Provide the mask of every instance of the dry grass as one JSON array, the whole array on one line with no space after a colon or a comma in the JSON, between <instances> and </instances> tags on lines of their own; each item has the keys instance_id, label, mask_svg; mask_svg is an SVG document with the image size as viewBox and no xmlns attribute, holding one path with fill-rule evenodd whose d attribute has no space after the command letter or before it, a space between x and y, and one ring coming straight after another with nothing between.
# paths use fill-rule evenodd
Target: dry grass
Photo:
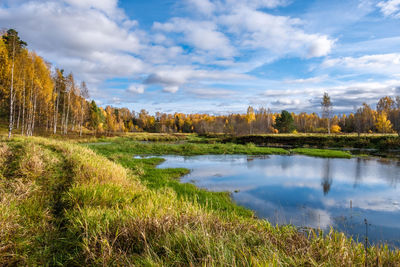
<instances>
[{"instance_id":1,"label":"dry grass","mask_svg":"<svg viewBox=\"0 0 400 267\"><path fill-rule=\"evenodd\" d=\"M116 163L112 162L88 149L69 143L39 138L17 139L0 147L0 156L12 153L12 160L7 156L7 168L2 172L9 182L0 181L0 265L48 265L133 266L137 265L178 266L349 266L365 265L363 246L334 231L325 236L311 231L308 235L300 233L292 226L275 227L266 221L242 216L238 212L224 213L203 206L196 202L178 196L176 192L168 188L151 189L141 184L137 175L144 175L149 170L138 167L135 175L129 170ZM400 261L399 251L391 251L386 248L371 247L367 261L371 267L378 260L380 266L396 266Z\"/></svg>"}]
</instances>

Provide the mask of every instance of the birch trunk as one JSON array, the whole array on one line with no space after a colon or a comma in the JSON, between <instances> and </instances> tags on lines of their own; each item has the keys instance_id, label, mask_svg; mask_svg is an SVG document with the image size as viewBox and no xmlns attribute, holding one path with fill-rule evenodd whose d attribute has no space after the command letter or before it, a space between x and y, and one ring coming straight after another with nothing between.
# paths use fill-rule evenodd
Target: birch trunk
<instances>
[{"instance_id":1,"label":"birch trunk","mask_svg":"<svg viewBox=\"0 0 400 267\"><path fill-rule=\"evenodd\" d=\"M64 128L65 118L65 106L66 98L66 94L64 93L63 109L62 114L61 128L61 132Z\"/></svg>"},{"instance_id":2,"label":"birch trunk","mask_svg":"<svg viewBox=\"0 0 400 267\"><path fill-rule=\"evenodd\" d=\"M14 35L13 42L13 48L12 61L11 78L10 97L10 110L9 123L9 127L8 138L11 138L12 136L13 124L13 107L14 103L13 94L14 76L15 55L15 37Z\"/></svg>"},{"instance_id":3,"label":"birch trunk","mask_svg":"<svg viewBox=\"0 0 400 267\"><path fill-rule=\"evenodd\" d=\"M69 117L70 103L70 94L72 89L71 87L68 93L68 96L67 109L65 121L64 134L66 135L68 131L68 121Z\"/></svg>"},{"instance_id":4,"label":"birch trunk","mask_svg":"<svg viewBox=\"0 0 400 267\"><path fill-rule=\"evenodd\" d=\"M84 113L83 115L84 109L83 104L84 104L82 100L81 101L81 113L80 128L80 134L79 134L81 138L82 134L83 121L83 117Z\"/></svg>"},{"instance_id":5,"label":"birch trunk","mask_svg":"<svg viewBox=\"0 0 400 267\"><path fill-rule=\"evenodd\" d=\"M37 104L37 92L35 92L34 102L32 116L32 123L30 132L30 136L32 136L34 131L35 123L35 116Z\"/></svg>"},{"instance_id":6,"label":"birch trunk","mask_svg":"<svg viewBox=\"0 0 400 267\"><path fill-rule=\"evenodd\" d=\"M53 133L56 134L58 118L58 114L59 98L59 92L56 86L55 91L56 89L56 101L54 109L54 125L53 123L54 128Z\"/></svg>"},{"instance_id":7,"label":"birch trunk","mask_svg":"<svg viewBox=\"0 0 400 267\"><path fill-rule=\"evenodd\" d=\"M25 121L25 110L26 94L25 96L26 92L25 77L24 75L24 79L23 94L23 99L22 116L21 133L21 135L24 135Z\"/></svg>"}]
</instances>

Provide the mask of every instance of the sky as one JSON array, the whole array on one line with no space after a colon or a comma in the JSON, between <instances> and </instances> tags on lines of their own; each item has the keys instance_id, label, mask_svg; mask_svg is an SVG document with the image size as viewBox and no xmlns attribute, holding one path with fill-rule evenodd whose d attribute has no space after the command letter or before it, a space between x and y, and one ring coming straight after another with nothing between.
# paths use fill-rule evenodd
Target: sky
<instances>
[{"instance_id":1,"label":"sky","mask_svg":"<svg viewBox=\"0 0 400 267\"><path fill-rule=\"evenodd\" d=\"M28 48L35 51L54 66L73 73L78 81L87 81L91 98L103 106L127 107L136 111L146 108L150 113L161 112L206 113L215 114L244 113L249 105L256 108L265 107L277 112L283 109L295 112L321 112L320 104L323 93L327 92L331 97L335 113L352 112L364 102L375 107L379 97L400 95L400 0L174 0L0 0L0 28L14 28L19 32L21 39L28 43Z\"/></svg>"}]
</instances>

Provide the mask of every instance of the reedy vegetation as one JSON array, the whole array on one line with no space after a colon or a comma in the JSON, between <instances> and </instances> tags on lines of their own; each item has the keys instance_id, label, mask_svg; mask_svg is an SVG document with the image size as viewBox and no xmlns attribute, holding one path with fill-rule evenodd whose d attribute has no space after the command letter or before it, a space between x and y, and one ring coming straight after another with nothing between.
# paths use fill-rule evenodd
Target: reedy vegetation
<instances>
[{"instance_id":1,"label":"reedy vegetation","mask_svg":"<svg viewBox=\"0 0 400 267\"><path fill-rule=\"evenodd\" d=\"M227 194L207 192L190 185L181 184L175 179L187 171L180 169L160 170L153 168L161 159L133 159L131 154L139 154L143 144L132 143L131 147L138 150L126 151L111 148L122 144L97 145L92 147L99 153L106 155L109 160L87 148L70 143L40 138L16 138L9 141L2 141L0 147L0 225L0 264L5 265L152 265L179 266L187 265L232 266L260 265L305 266L349 266L364 265L365 259L371 265L379 262L379 266L397 266L400 262L400 252L396 250L391 251L386 247L369 247L367 260L362 243L356 243L342 234L332 231L326 235L310 231L307 236L290 226L276 227L265 221L253 217L252 213L227 201ZM199 144L204 151L213 148Z\"/></svg>"}]
</instances>

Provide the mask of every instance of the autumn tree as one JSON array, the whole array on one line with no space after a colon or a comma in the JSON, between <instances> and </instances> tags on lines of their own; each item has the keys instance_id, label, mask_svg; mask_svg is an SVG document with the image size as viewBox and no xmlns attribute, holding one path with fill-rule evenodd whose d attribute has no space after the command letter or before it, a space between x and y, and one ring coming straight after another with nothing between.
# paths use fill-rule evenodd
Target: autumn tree
<instances>
[{"instance_id":1,"label":"autumn tree","mask_svg":"<svg viewBox=\"0 0 400 267\"><path fill-rule=\"evenodd\" d=\"M9 98L9 125L8 138L11 138L13 128L14 104L15 97L14 90L14 71L16 58L20 54L22 50L27 44L23 41L22 41L18 35L18 32L13 29L9 29L6 34L2 37L4 41L6 48L8 52L8 56L11 60L11 70Z\"/></svg>"},{"instance_id":2,"label":"autumn tree","mask_svg":"<svg viewBox=\"0 0 400 267\"><path fill-rule=\"evenodd\" d=\"M380 98L377 105L377 112L381 112L383 111L387 114L389 113L392 108L394 108L395 104L395 102L391 97L387 96Z\"/></svg>"},{"instance_id":3,"label":"autumn tree","mask_svg":"<svg viewBox=\"0 0 400 267\"><path fill-rule=\"evenodd\" d=\"M246 120L249 128L249 134L252 134L252 131L253 121L255 121L256 117L255 115L254 108L250 106L249 106L247 110L246 116Z\"/></svg>"},{"instance_id":4,"label":"autumn tree","mask_svg":"<svg viewBox=\"0 0 400 267\"><path fill-rule=\"evenodd\" d=\"M96 102L92 100L90 104L89 110L90 114L90 119L89 123L91 128L96 131L99 130L99 129L104 121L104 117L102 112L98 106L97 106Z\"/></svg>"},{"instance_id":5,"label":"autumn tree","mask_svg":"<svg viewBox=\"0 0 400 267\"><path fill-rule=\"evenodd\" d=\"M325 92L323 96L321 104L322 110L322 116L325 120L326 118L327 124L328 133L329 135L331 131L330 126L330 122L332 110L332 104L330 96Z\"/></svg>"},{"instance_id":6,"label":"autumn tree","mask_svg":"<svg viewBox=\"0 0 400 267\"><path fill-rule=\"evenodd\" d=\"M377 117L376 124L377 131L380 133L389 133L393 131L392 129L392 125L390 121L390 120L387 119L387 115L385 111L380 111Z\"/></svg>"}]
</instances>

